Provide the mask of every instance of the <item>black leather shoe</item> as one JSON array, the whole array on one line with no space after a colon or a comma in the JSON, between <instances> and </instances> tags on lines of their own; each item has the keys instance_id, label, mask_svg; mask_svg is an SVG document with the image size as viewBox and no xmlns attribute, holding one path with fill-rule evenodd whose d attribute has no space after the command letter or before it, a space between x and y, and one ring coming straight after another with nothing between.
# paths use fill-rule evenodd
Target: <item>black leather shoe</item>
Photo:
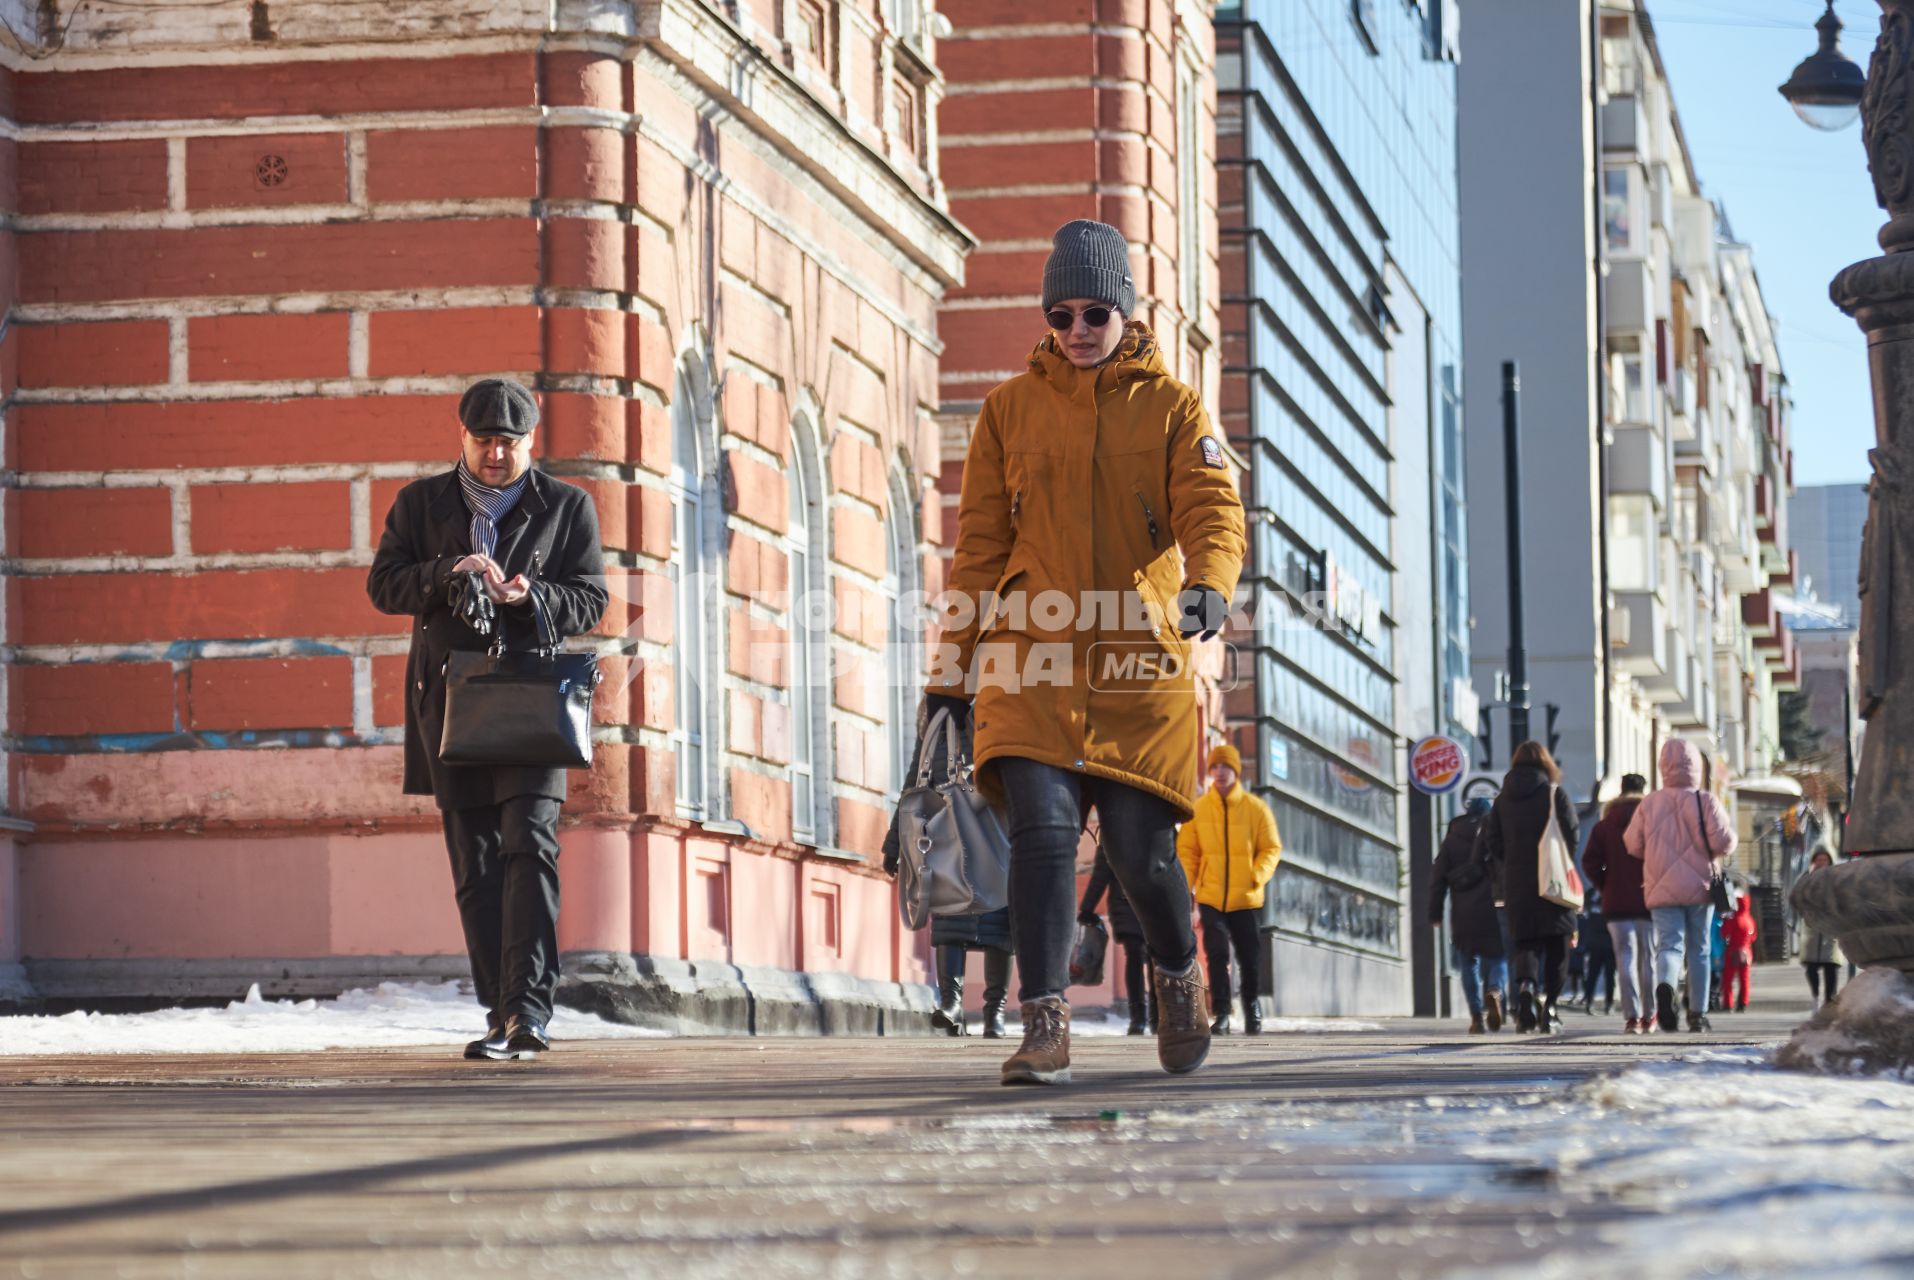
<instances>
[{"instance_id":1,"label":"black leather shoe","mask_svg":"<svg viewBox=\"0 0 1914 1280\"><path fill-rule=\"evenodd\" d=\"M504 1027L497 1023L489 1023L485 1036L466 1045L463 1056L468 1060L498 1060L507 1057L507 1037Z\"/></svg>"},{"instance_id":2,"label":"black leather shoe","mask_svg":"<svg viewBox=\"0 0 1914 1280\"><path fill-rule=\"evenodd\" d=\"M1243 1031L1245 1035L1261 1035L1263 1030L1263 1020L1259 1002L1251 1001L1244 1010L1244 1024Z\"/></svg>"},{"instance_id":3,"label":"black leather shoe","mask_svg":"<svg viewBox=\"0 0 1914 1280\"><path fill-rule=\"evenodd\" d=\"M1211 1024L1211 1032L1212 1036L1230 1035L1232 1030L1231 1014L1225 1013L1214 1018Z\"/></svg>"},{"instance_id":4,"label":"black leather shoe","mask_svg":"<svg viewBox=\"0 0 1914 1280\"><path fill-rule=\"evenodd\" d=\"M516 1014L508 1018L506 1026L506 1055L513 1058L522 1059L536 1056L550 1049L550 1039L543 1022L528 1015Z\"/></svg>"}]
</instances>

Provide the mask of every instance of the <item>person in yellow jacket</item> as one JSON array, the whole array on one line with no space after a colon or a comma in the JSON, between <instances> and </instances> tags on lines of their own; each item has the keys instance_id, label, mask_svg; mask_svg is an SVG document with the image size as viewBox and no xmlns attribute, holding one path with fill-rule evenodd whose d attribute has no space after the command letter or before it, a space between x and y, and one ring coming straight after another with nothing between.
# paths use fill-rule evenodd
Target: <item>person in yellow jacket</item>
<instances>
[{"instance_id":1,"label":"person in yellow jacket","mask_svg":"<svg viewBox=\"0 0 1914 1280\"><path fill-rule=\"evenodd\" d=\"M1175 856L1175 825L1189 816L1197 781L1199 719L1191 649L1224 627L1246 550L1244 514L1222 439L1212 427L1196 390L1172 378L1151 329L1131 319L1137 304L1128 245L1117 227L1080 218L1057 230L1042 278L1040 301L1049 331L1030 354L1025 369L987 394L966 454L942 639L932 647L927 693L930 708L972 714L979 788L1003 802L1010 850L1011 930L1019 977L1023 1043L1000 1070L1004 1084L1063 1084L1070 1080L1068 970L1076 913L1075 858L1088 807L1097 808L1107 862L1136 914L1153 963L1159 1063L1173 1075L1200 1068L1210 1045L1210 1018L1186 883Z\"/></svg>"},{"instance_id":2,"label":"person in yellow jacket","mask_svg":"<svg viewBox=\"0 0 1914 1280\"><path fill-rule=\"evenodd\" d=\"M1275 819L1267 804L1240 785L1241 760L1237 749L1227 743L1213 746L1207 758L1211 786L1196 802L1194 818L1180 827L1176 849L1198 906L1215 1016L1211 1032L1226 1035L1231 1029L1230 947L1235 946L1246 1034L1260 1034L1260 918L1267 885L1280 861L1281 843Z\"/></svg>"}]
</instances>

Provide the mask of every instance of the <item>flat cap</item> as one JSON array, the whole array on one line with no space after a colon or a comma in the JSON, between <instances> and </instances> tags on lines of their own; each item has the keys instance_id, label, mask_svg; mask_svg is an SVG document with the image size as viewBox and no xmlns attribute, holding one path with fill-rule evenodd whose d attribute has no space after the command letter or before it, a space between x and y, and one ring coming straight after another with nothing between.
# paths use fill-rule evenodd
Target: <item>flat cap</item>
<instances>
[{"instance_id":1,"label":"flat cap","mask_svg":"<svg viewBox=\"0 0 1914 1280\"><path fill-rule=\"evenodd\" d=\"M539 422L539 411L536 399L530 390L512 379L490 378L476 382L464 392L459 405L459 419L468 432L476 436L494 436L523 437L531 433Z\"/></svg>"}]
</instances>

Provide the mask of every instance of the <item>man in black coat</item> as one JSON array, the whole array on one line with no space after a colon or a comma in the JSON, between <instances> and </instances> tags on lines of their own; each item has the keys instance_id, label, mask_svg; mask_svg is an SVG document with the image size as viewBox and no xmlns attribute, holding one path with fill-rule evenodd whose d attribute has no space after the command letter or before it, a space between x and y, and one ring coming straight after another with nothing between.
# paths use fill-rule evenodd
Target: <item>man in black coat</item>
<instances>
[{"instance_id":1,"label":"man in black coat","mask_svg":"<svg viewBox=\"0 0 1914 1280\"><path fill-rule=\"evenodd\" d=\"M538 406L529 390L510 380L486 379L470 387L460 401L461 457L455 469L408 484L396 497L369 574L368 595L381 612L413 616L406 676L404 792L435 797L442 820L477 997L487 1011L487 1034L466 1047L467 1058L525 1057L545 1050L558 975L556 924L559 906L557 821L567 788L563 769L447 765L438 759L445 712L444 663L450 650L487 650L493 640L468 622L490 614L508 649L531 649L540 644L537 614L542 611L554 641L587 633L599 622L608 601L595 505L582 489L553 480L531 467Z\"/></svg>"}]
</instances>

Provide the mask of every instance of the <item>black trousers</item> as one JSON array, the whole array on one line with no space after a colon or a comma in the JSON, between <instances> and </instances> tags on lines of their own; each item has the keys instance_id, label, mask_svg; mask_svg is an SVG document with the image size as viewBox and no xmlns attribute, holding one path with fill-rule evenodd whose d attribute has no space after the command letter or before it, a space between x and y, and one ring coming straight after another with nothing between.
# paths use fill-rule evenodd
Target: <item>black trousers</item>
<instances>
[{"instance_id":1,"label":"black trousers","mask_svg":"<svg viewBox=\"0 0 1914 1280\"><path fill-rule=\"evenodd\" d=\"M983 975L985 984L983 994L985 1001L1003 1000L1006 995L1011 959L1010 953L997 947L979 946L984 956ZM935 948L935 959L940 985L951 980L962 982L965 976L969 948L958 945L946 945Z\"/></svg>"},{"instance_id":2,"label":"black trousers","mask_svg":"<svg viewBox=\"0 0 1914 1280\"><path fill-rule=\"evenodd\" d=\"M1233 944L1240 981L1240 991L1246 1006L1260 995L1260 911L1248 909L1225 912L1206 905L1199 905L1212 1012L1220 1015L1230 1011L1232 995L1230 964L1230 952Z\"/></svg>"},{"instance_id":3,"label":"black trousers","mask_svg":"<svg viewBox=\"0 0 1914 1280\"><path fill-rule=\"evenodd\" d=\"M1518 986L1525 981L1550 1003L1557 1000L1563 988L1566 976L1568 949L1566 936L1556 936L1516 940L1515 944L1514 977Z\"/></svg>"},{"instance_id":4,"label":"black trousers","mask_svg":"<svg viewBox=\"0 0 1914 1280\"><path fill-rule=\"evenodd\" d=\"M1140 937L1119 937L1124 963L1125 989L1128 994L1128 1007L1132 1021L1145 1022L1154 1030L1155 1018L1151 1003L1154 999L1153 984L1145 970L1145 945Z\"/></svg>"},{"instance_id":5,"label":"black trousers","mask_svg":"<svg viewBox=\"0 0 1914 1280\"><path fill-rule=\"evenodd\" d=\"M556 828L562 802L543 796L524 794L494 805L443 811L442 820L477 999L495 1024L517 1013L545 1022L551 1017L559 970L556 928L560 902L557 862L559 851Z\"/></svg>"},{"instance_id":6,"label":"black trousers","mask_svg":"<svg viewBox=\"0 0 1914 1280\"><path fill-rule=\"evenodd\" d=\"M1019 971L1020 1003L1065 993L1076 916L1075 857L1089 804L1099 812L1103 848L1112 873L1133 908L1151 954L1161 964L1180 971L1195 955L1188 884L1173 847L1178 812L1168 801L1129 785L1024 758L1006 757L993 761L1007 799L1010 847L1011 930Z\"/></svg>"},{"instance_id":7,"label":"black trousers","mask_svg":"<svg viewBox=\"0 0 1914 1280\"><path fill-rule=\"evenodd\" d=\"M1829 962L1805 962L1804 967L1812 995L1821 996L1824 982L1826 999L1831 1001L1836 998L1839 979L1839 966Z\"/></svg>"}]
</instances>

